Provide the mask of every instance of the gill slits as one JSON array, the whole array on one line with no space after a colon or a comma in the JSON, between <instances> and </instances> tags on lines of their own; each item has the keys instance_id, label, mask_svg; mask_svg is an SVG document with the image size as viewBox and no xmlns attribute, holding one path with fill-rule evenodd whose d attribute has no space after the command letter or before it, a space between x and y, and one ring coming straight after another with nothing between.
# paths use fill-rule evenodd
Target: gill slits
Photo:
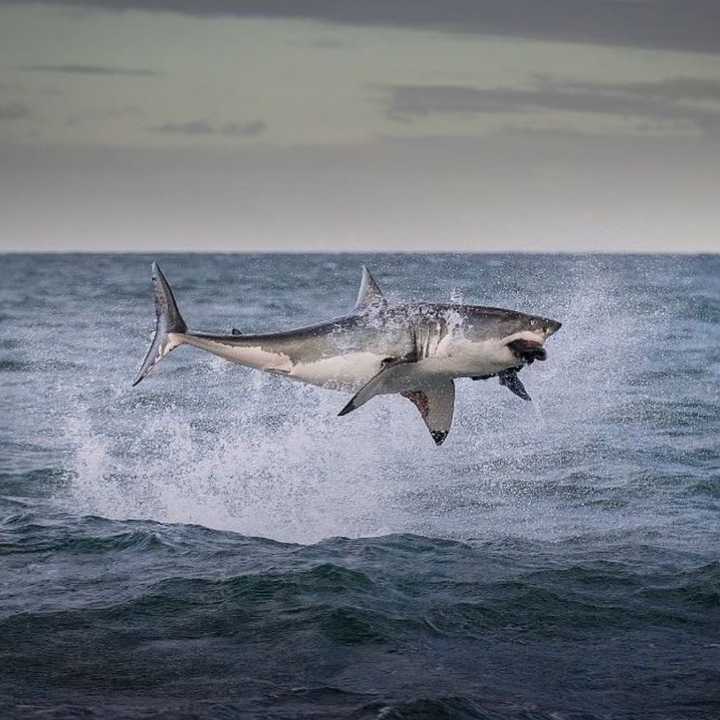
<instances>
[{"instance_id":1,"label":"gill slits","mask_svg":"<svg viewBox=\"0 0 720 720\"><path fill-rule=\"evenodd\" d=\"M421 318L413 323L412 330L416 361L418 361L436 356L438 349L440 343L447 333L447 323L444 319L438 318Z\"/></svg>"}]
</instances>

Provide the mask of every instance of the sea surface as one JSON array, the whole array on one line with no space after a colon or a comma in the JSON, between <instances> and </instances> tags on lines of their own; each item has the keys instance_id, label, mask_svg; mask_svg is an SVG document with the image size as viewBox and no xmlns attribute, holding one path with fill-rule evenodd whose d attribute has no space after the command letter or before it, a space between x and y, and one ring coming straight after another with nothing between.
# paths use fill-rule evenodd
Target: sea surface
<instances>
[{"instance_id":1,"label":"sea surface","mask_svg":"<svg viewBox=\"0 0 720 720\"><path fill-rule=\"evenodd\" d=\"M548 360L525 369L521 376L534 402L525 403L495 382L458 381L454 428L444 446L436 448L412 404L398 397L379 397L345 418L336 417L349 397L235 366L191 348L179 348L136 388L131 387L154 327L149 255L3 255L0 266L0 718L167 719L207 718L433 720L474 718L548 720L720 718L720 257L481 255L159 255L187 322L193 329L272 331L342 315L353 303L364 262L392 300L460 301L513 308L560 319L564 327L548 341Z\"/></svg>"}]
</instances>

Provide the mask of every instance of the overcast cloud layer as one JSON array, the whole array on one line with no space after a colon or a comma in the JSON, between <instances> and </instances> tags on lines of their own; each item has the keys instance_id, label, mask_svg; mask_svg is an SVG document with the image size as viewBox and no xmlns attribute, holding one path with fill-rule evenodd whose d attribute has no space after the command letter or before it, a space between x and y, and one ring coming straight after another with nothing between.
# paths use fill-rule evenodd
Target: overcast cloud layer
<instances>
[{"instance_id":1,"label":"overcast cloud layer","mask_svg":"<svg viewBox=\"0 0 720 720\"><path fill-rule=\"evenodd\" d=\"M433 114L497 114L518 113L525 114L542 111L600 114L612 116L647 118L658 123L680 121L692 125L699 131L712 135L720 131L720 108L695 104L694 101L718 101L720 97L720 81L678 77L656 82L617 84L564 81L547 77L535 78L531 88L478 88L463 86L418 85L396 86L388 88L387 110L390 117L404 118L423 117Z\"/></svg>"},{"instance_id":2,"label":"overcast cloud layer","mask_svg":"<svg viewBox=\"0 0 720 720\"><path fill-rule=\"evenodd\" d=\"M0 2L0 249L187 250L470 250L717 251L720 237L717 191L720 181L720 3L707 1L633 0L450 0L446 2L313 0L248 2L161 0L96 0L36 3Z\"/></svg>"},{"instance_id":3,"label":"overcast cloud layer","mask_svg":"<svg viewBox=\"0 0 720 720\"><path fill-rule=\"evenodd\" d=\"M33 65L18 68L22 71L59 74L80 75L128 76L133 77L143 77L157 75L156 71L140 68L132 68L112 67L93 65Z\"/></svg>"},{"instance_id":4,"label":"overcast cloud layer","mask_svg":"<svg viewBox=\"0 0 720 720\"><path fill-rule=\"evenodd\" d=\"M51 4L81 6L117 10L171 11L193 15L307 19L358 25L379 25L540 39L716 53L720 51L720 4L715 0L356 0L86 0L82 2L51 1Z\"/></svg>"}]
</instances>

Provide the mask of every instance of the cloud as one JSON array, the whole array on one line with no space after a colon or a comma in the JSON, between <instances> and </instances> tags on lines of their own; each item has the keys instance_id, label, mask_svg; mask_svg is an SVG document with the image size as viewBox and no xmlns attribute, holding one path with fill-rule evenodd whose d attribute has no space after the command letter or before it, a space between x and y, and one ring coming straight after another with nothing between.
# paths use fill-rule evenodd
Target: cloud
<instances>
[{"instance_id":1,"label":"cloud","mask_svg":"<svg viewBox=\"0 0 720 720\"><path fill-rule=\"evenodd\" d=\"M711 101L720 102L720 81L712 78L703 78L683 76L679 76L653 82L642 82L626 83L621 85L601 83L565 82L564 86L569 89L611 93L621 91L626 94L676 101ZM538 75L535 80L541 85L545 82L552 84L556 82L550 77Z\"/></svg>"},{"instance_id":2,"label":"cloud","mask_svg":"<svg viewBox=\"0 0 720 720\"><path fill-rule=\"evenodd\" d=\"M0 104L0 121L11 121L29 118L31 116L31 112L27 106L21 103L15 102L9 102L11 103Z\"/></svg>"},{"instance_id":3,"label":"cloud","mask_svg":"<svg viewBox=\"0 0 720 720\"><path fill-rule=\"evenodd\" d=\"M155 76L159 74L155 71L143 68L128 68L108 66L66 64L68 65L36 65L24 66L18 69L27 72L37 72L61 74L82 75L121 76L146 77Z\"/></svg>"},{"instance_id":4,"label":"cloud","mask_svg":"<svg viewBox=\"0 0 720 720\"><path fill-rule=\"evenodd\" d=\"M535 39L715 53L720 53L720 4L715 0L541 0L380 0L168 0L45 0L45 4L55 4L118 10L172 11L197 16L228 16L307 19L351 25L374 25L465 33L531 38ZM20 0L0 0L7 4L19 4Z\"/></svg>"},{"instance_id":5,"label":"cloud","mask_svg":"<svg viewBox=\"0 0 720 720\"><path fill-rule=\"evenodd\" d=\"M390 118L406 121L435 114L536 114L546 112L558 112L605 115L640 118L660 122L688 122L707 134L715 134L720 122L720 106L697 105L697 101L712 102L720 101L720 82L710 79L684 77L672 78L661 81L618 84L566 81L546 76L534 76L531 88L506 87L480 88L469 86L429 85L397 85L386 88L385 107Z\"/></svg>"},{"instance_id":6,"label":"cloud","mask_svg":"<svg viewBox=\"0 0 720 720\"><path fill-rule=\"evenodd\" d=\"M266 122L259 120L255 121L244 124L239 124L233 123L222 126L219 130L220 134L225 135L251 137L257 136L265 132L267 128Z\"/></svg>"},{"instance_id":7,"label":"cloud","mask_svg":"<svg viewBox=\"0 0 720 720\"><path fill-rule=\"evenodd\" d=\"M228 123L220 125L214 125L203 119L178 123L172 122L150 128L153 132L177 135L202 136L243 137L247 138L260 136L268 128L264 121L258 120L243 124L235 123Z\"/></svg>"}]
</instances>

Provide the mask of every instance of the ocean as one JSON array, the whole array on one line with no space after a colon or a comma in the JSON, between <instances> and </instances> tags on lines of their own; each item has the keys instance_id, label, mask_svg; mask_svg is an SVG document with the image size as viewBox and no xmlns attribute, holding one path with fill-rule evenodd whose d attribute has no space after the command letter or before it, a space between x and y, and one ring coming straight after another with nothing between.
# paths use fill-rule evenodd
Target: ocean
<instances>
[{"instance_id":1,"label":"ocean","mask_svg":"<svg viewBox=\"0 0 720 720\"><path fill-rule=\"evenodd\" d=\"M720 256L424 255L177 255L3 255L0 267L0 718L184 719L203 718L414 720L525 718L531 720L720 718ZM458 381L454 427L444 446L436 448L414 407L400 397L380 396L347 417L336 417L349 396L235 366L191 348L179 348L136 388L130 387L155 327L149 274L152 259L159 259L191 328L222 332L279 330L336 317L352 307L365 262L392 301L455 301L512 308L559 319L564 327L547 343L548 359L524 370L521 377L534 402L526 403L495 382Z\"/></svg>"}]
</instances>

